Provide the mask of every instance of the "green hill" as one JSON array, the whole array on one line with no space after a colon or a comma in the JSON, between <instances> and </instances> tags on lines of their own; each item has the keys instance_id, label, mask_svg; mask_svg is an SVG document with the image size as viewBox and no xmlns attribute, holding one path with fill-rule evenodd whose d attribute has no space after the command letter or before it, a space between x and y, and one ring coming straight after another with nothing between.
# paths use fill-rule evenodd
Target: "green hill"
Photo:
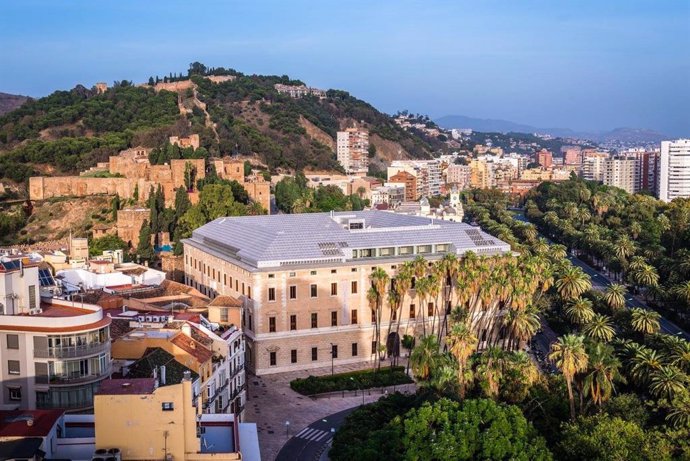
<instances>
[{"instance_id":1,"label":"green hill","mask_svg":"<svg viewBox=\"0 0 690 461\"><path fill-rule=\"evenodd\" d=\"M326 170L340 170L335 158L335 137L338 130L356 124L369 128L374 166L395 158L427 158L433 151L444 148L443 142L405 131L397 126L391 117L344 91L328 89L325 99L310 95L295 99L279 94L274 87L277 83L292 85L303 84L286 76L245 75L230 69L208 69L200 63L192 63L187 75L150 79L149 84L136 86L124 79L102 93L80 86L68 91L57 91L46 97L28 101L19 108L0 117L0 180L9 179L19 183L36 174L71 174L92 166L120 150L131 146L160 147L170 135L199 134L202 146L212 155L254 155L270 168ZM190 79L193 83L192 87L173 92L154 88L156 81L170 82ZM215 83L205 77L211 75L230 75L233 80Z\"/></svg>"}]
</instances>

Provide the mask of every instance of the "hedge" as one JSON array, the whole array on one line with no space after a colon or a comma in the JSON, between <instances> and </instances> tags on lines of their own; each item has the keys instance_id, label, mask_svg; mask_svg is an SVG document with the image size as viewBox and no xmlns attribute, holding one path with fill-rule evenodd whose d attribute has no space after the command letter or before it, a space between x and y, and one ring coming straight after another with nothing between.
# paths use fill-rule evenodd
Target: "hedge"
<instances>
[{"instance_id":1,"label":"hedge","mask_svg":"<svg viewBox=\"0 0 690 461\"><path fill-rule=\"evenodd\" d=\"M400 366L392 368L384 368L377 372L376 370L370 369L325 376L310 376L306 378L299 378L290 382L290 387L297 392L303 395L310 395L337 391L366 389L412 383L412 379L405 373L405 368Z\"/></svg>"}]
</instances>

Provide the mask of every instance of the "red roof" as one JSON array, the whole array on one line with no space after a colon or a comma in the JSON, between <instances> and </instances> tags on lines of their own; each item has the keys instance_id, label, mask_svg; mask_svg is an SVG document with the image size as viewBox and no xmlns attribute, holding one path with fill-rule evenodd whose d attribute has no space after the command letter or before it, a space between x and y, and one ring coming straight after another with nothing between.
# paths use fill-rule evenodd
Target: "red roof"
<instances>
[{"instance_id":1,"label":"red roof","mask_svg":"<svg viewBox=\"0 0 690 461\"><path fill-rule=\"evenodd\" d=\"M193 357L201 364L203 364L211 359L212 355L212 352L199 342L194 339L189 337L182 333L181 333L172 338L171 343L182 349Z\"/></svg>"},{"instance_id":2,"label":"red roof","mask_svg":"<svg viewBox=\"0 0 690 461\"><path fill-rule=\"evenodd\" d=\"M156 387L156 380L153 378L140 378L128 379L108 379L101 381L99 389L96 393L96 395L135 395L152 394Z\"/></svg>"},{"instance_id":3,"label":"red roof","mask_svg":"<svg viewBox=\"0 0 690 461\"><path fill-rule=\"evenodd\" d=\"M64 413L64 410L14 410L12 411L0 411L0 438L5 437L46 437Z\"/></svg>"}]
</instances>

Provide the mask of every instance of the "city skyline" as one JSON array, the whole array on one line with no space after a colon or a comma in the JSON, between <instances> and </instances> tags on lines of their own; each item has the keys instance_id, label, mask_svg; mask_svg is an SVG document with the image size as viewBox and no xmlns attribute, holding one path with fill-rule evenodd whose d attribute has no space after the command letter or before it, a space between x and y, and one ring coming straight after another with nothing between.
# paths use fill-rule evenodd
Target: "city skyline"
<instances>
[{"instance_id":1,"label":"city skyline","mask_svg":"<svg viewBox=\"0 0 690 461\"><path fill-rule=\"evenodd\" d=\"M166 7L125 3L54 5L36 0L18 5L5 4L0 40L7 45L6 64L0 74L0 91L38 96L81 84L127 79L143 82L151 75L185 71L189 62L197 60L209 66L231 67L248 74L287 74L320 88L341 88L389 113L405 109L438 117L452 114L505 119L536 126L601 131L623 126L655 129L671 137L687 135L690 124L683 109L690 103L687 18L690 2L625 2L560 4L532 1L517 5L501 2L473 5L443 1L425 5L415 2L335 5L294 2L287 6L270 1L257 5L211 2L196 11L184 11L181 4L167 2Z\"/></svg>"}]
</instances>

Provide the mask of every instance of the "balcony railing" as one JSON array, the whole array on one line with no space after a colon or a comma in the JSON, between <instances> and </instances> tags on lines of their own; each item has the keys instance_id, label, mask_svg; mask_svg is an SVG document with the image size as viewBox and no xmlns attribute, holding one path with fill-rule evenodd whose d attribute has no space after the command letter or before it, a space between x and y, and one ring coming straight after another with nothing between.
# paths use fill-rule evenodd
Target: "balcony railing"
<instances>
[{"instance_id":1,"label":"balcony railing","mask_svg":"<svg viewBox=\"0 0 690 461\"><path fill-rule=\"evenodd\" d=\"M77 373L70 375L35 376L35 381L37 384L62 385L69 385L92 382L107 377L111 372L111 367L109 366L100 373L95 374L83 375Z\"/></svg>"},{"instance_id":2,"label":"balcony railing","mask_svg":"<svg viewBox=\"0 0 690 461\"><path fill-rule=\"evenodd\" d=\"M241 364L233 370L230 374L230 378L231 380L241 372L244 370L244 364Z\"/></svg>"},{"instance_id":3,"label":"balcony railing","mask_svg":"<svg viewBox=\"0 0 690 461\"><path fill-rule=\"evenodd\" d=\"M34 357L39 358L57 358L55 359L81 357L91 355L95 355L110 349L110 341L102 343L95 343L78 346L43 349L34 349Z\"/></svg>"}]
</instances>

